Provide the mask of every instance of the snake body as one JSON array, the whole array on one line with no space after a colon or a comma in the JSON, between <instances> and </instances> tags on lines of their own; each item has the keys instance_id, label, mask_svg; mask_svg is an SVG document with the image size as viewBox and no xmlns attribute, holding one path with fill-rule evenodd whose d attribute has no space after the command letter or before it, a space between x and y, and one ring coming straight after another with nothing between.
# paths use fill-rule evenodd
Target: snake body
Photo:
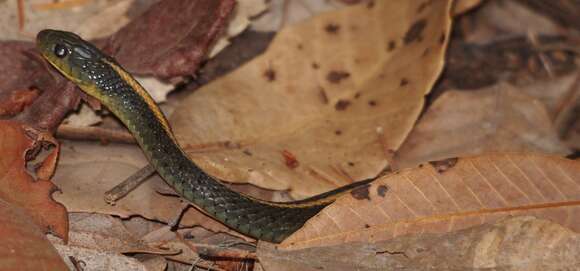
<instances>
[{"instance_id":1,"label":"snake body","mask_svg":"<svg viewBox=\"0 0 580 271\"><path fill-rule=\"evenodd\" d=\"M37 33L37 46L43 57L67 78L73 82L81 89L98 100L112 112L132 133L149 161L163 179L180 195L217 220L242 233L258 239L278 243L301 227L306 221L335 200L338 195L368 181L351 184L304 200L291 202L273 202L261 200L233 191L203 171L191 160L177 143L166 118L151 97L136 80L110 57L106 55L97 48L74 33L48 29Z\"/></svg>"}]
</instances>

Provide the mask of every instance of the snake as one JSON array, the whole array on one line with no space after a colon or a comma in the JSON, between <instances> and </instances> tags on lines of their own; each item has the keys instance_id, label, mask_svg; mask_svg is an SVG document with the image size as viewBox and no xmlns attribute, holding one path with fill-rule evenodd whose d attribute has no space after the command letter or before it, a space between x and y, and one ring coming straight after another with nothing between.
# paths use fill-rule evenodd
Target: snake
<instances>
[{"instance_id":1,"label":"snake","mask_svg":"<svg viewBox=\"0 0 580 271\"><path fill-rule=\"evenodd\" d=\"M281 242L304 225L307 221L333 202L342 194L371 181L367 180L352 183L306 199L289 202L275 202L263 200L234 191L220 181L206 173L190 159L186 152L179 145L166 117L146 90L136 81L134 77L117 63L114 58L104 53L94 45L74 33L60 30L46 29L38 33L36 39L36 47L44 59L69 80L87 94L95 98L119 119L134 137L150 163L161 177L183 198L214 219L239 232L256 239L276 243Z\"/></svg>"}]
</instances>

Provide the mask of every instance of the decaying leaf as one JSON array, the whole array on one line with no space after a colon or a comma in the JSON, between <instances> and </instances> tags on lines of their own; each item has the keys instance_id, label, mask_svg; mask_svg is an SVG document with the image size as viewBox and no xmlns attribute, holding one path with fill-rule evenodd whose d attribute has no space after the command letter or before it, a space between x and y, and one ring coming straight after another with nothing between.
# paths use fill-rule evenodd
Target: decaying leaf
<instances>
[{"instance_id":1,"label":"decaying leaf","mask_svg":"<svg viewBox=\"0 0 580 271\"><path fill-rule=\"evenodd\" d=\"M258 251L258 257L265 270L291 271L298 270L310 271L327 270L470 270L536 270L540 271L577 270L580 263L577 256L580 252L580 235L556 223L546 220L523 216L505 219L492 224L481 225L457 232L403 236L386 241L370 243L353 243L328 247L319 247L292 251L276 250L268 246L261 246Z\"/></svg>"},{"instance_id":2,"label":"decaying leaf","mask_svg":"<svg viewBox=\"0 0 580 271\"><path fill-rule=\"evenodd\" d=\"M4 271L19 270L25 271L40 270L68 270L66 266L57 252L47 239L41 227L34 223L29 223L35 219L27 214L28 210L15 206L0 198L0 231L2 242L0 246L0 256L1 260L0 270ZM0 168L0 173L4 170Z\"/></svg>"},{"instance_id":3,"label":"decaying leaf","mask_svg":"<svg viewBox=\"0 0 580 271\"><path fill-rule=\"evenodd\" d=\"M447 91L433 103L418 123L397 153L394 164L396 168L402 168L413 167L424 162L444 159L452 157L462 157L492 152L536 152L566 155L571 152L558 137L546 107L537 100L523 93L518 89L508 84L503 83L489 88L469 92L461 91Z\"/></svg>"},{"instance_id":4,"label":"decaying leaf","mask_svg":"<svg viewBox=\"0 0 580 271\"><path fill-rule=\"evenodd\" d=\"M37 132L14 121L0 121L0 199L26 210L36 224L45 232L51 232L66 240L68 233L68 223L66 209L60 204L51 199L51 194L56 188L48 178L52 175L58 154L59 145L50 136ZM30 155L35 153L42 144L49 144L55 146L49 153L36 170L37 179L35 180L26 170L26 160L31 159Z\"/></svg>"},{"instance_id":5,"label":"decaying leaf","mask_svg":"<svg viewBox=\"0 0 580 271\"><path fill-rule=\"evenodd\" d=\"M500 218L513 215L531 215L552 220L565 226L576 232L580 232L580 163L559 157L527 154L497 154L491 155L429 163L414 169L403 170L379 179L369 186L359 188L343 196L312 219L307 222L304 227L284 241L283 247L294 249L317 246L328 246L351 242L374 242L408 234L435 233L448 232L495 221Z\"/></svg>"},{"instance_id":6,"label":"decaying leaf","mask_svg":"<svg viewBox=\"0 0 580 271\"><path fill-rule=\"evenodd\" d=\"M424 96L430 89L441 70L450 24L448 1L432 1L426 6L420 1L375 1L368 5L359 5L320 15L311 20L282 30L274 40L267 52L234 72L207 85L184 100L171 117L172 125L180 142L203 169L222 179L235 182L246 182L272 189L292 189L293 194L300 197L317 193L362 179L373 177L386 166L394 150L398 148L410 130L424 104Z\"/></svg>"}]
</instances>

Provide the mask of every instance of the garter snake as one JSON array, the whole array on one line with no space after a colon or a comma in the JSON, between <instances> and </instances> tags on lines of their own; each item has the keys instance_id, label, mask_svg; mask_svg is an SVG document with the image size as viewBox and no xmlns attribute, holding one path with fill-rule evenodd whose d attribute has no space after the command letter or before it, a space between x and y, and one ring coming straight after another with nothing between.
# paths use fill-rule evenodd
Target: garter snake
<instances>
[{"instance_id":1,"label":"garter snake","mask_svg":"<svg viewBox=\"0 0 580 271\"><path fill-rule=\"evenodd\" d=\"M244 234L262 240L279 243L302 226L306 221L335 200L337 196L367 181L358 182L303 200L291 202L273 202L261 200L233 191L201 170L186 154L178 144L165 117L151 97L138 82L111 57L106 55L97 48L74 33L48 29L37 33L37 47L44 58L62 74L85 92L98 100L112 112L132 133L149 161L163 179L180 195L214 218L226 225Z\"/></svg>"}]
</instances>

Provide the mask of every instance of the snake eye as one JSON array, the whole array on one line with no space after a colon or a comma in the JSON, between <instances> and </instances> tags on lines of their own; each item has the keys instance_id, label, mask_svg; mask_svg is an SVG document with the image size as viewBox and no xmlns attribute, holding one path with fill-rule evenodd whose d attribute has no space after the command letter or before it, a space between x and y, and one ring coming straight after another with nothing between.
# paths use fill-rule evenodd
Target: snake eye
<instances>
[{"instance_id":1,"label":"snake eye","mask_svg":"<svg viewBox=\"0 0 580 271\"><path fill-rule=\"evenodd\" d=\"M57 57L61 58L65 57L68 53L68 50L64 45L60 44L56 44L54 48L54 53Z\"/></svg>"}]
</instances>

